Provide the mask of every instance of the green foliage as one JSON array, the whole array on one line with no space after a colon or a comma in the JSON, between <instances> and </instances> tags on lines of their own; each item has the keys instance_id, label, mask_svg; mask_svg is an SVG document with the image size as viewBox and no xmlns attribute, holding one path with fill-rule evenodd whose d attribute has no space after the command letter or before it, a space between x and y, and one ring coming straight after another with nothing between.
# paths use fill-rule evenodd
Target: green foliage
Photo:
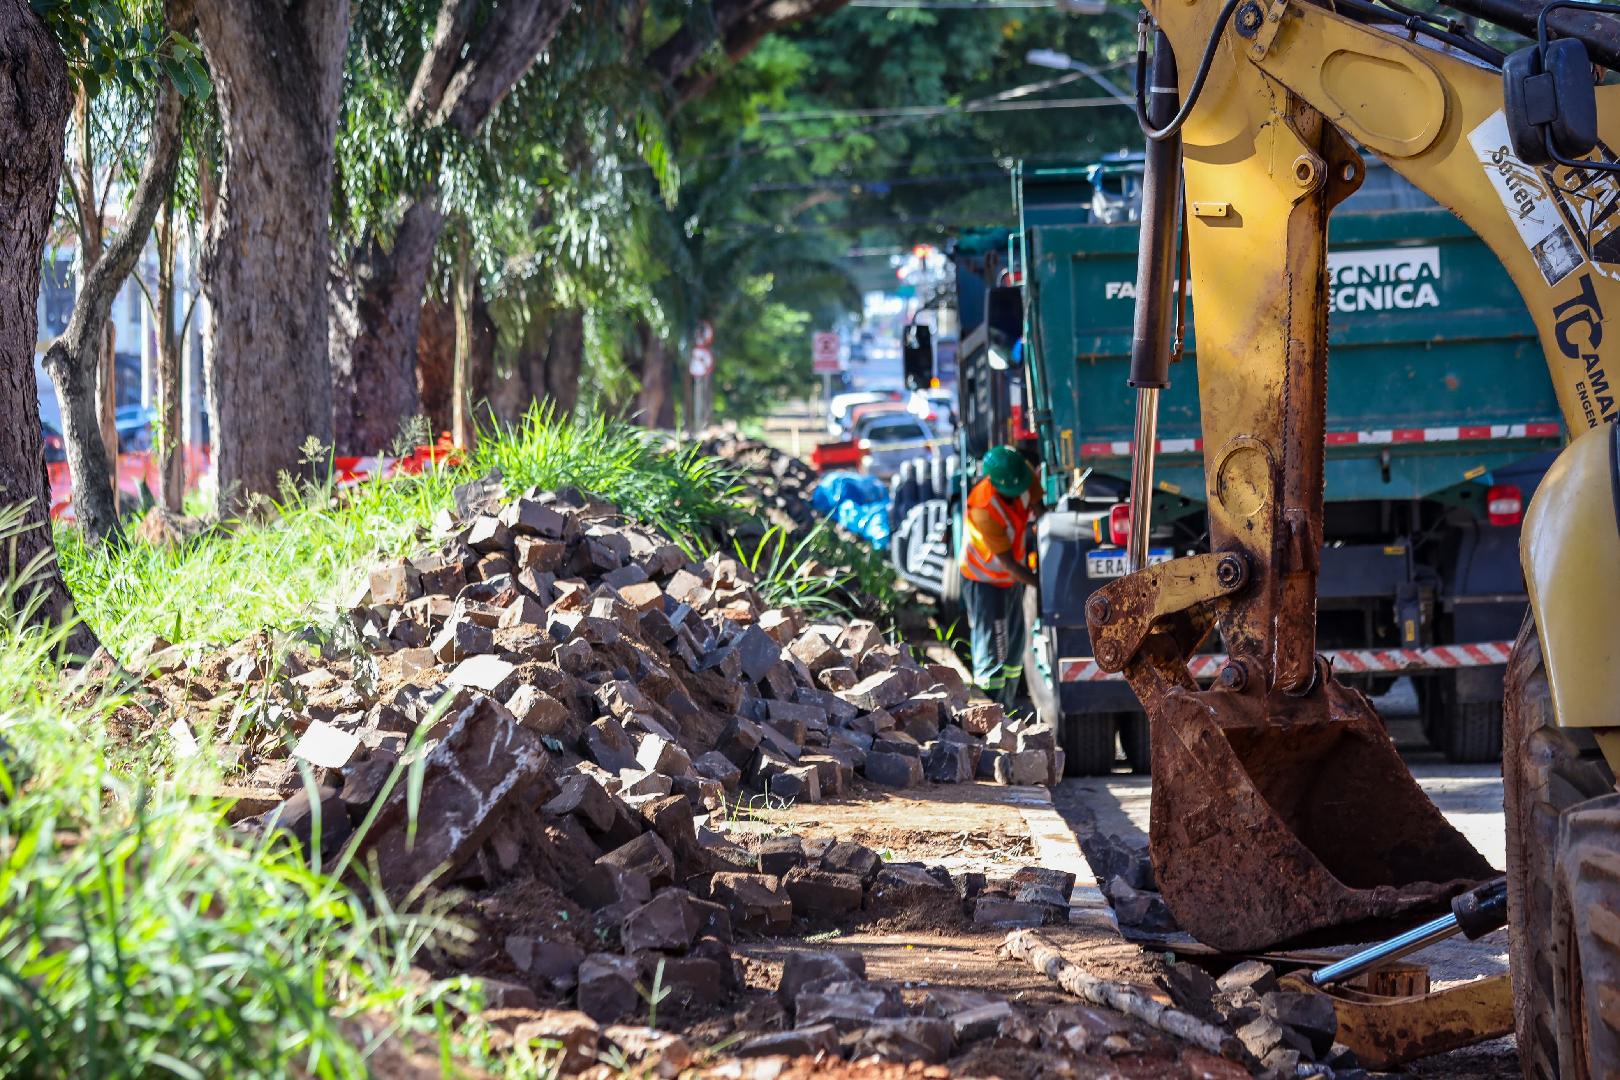
<instances>
[{"instance_id":1,"label":"green foliage","mask_svg":"<svg viewBox=\"0 0 1620 1080\"><path fill-rule=\"evenodd\" d=\"M52 33L67 58L70 77L94 98L104 85L115 84L123 88L143 90L162 78L171 79L183 97L202 99L210 94L210 82L198 47L183 36L169 31L163 24L161 3L150 0L30 0L31 8Z\"/></svg>"},{"instance_id":2,"label":"green foliage","mask_svg":"<svg viewBox=\"0 0 1620 1080\"><path fill-rule=\"evenodd\" d=\"M369 1058L383 1039L404 1033L449 1048L453 1030L445 1006L466 996L457 982L424 987L410 973L411 958L430 936L452 929L433 913L404 916L314 870L292 844L251 839L226 829L216 800L196 797L219 781L202 757L178 764L169 777L154 772L138 751L110 744L103 733L145 712L113 692L57 677L67 631L30 625L30 585L36 566L0 583L0 1056L8 1076L196 1077L367 1076ZM23 527L20 513L0 510L0 544Z\"/></svg>"},{"instance_id":3,"label":"green foliage","mask_svg":"<svg viewBox=\"0 0 1620 1080\"><path fill-rule=\"evenodd\" d=\"M454 486L498 468L512 490L573 486L615 504L633 518L658 524L693 554L703 554L705 528L739 513L736 481L721 461L689 448L667 451L651 433L619 421L569 422L536 405L518 424L485 431L470 461L458 467L431 469L419 475L373 480L336 494L326 485L286 491L265 522L227 522L175 546L136 544L90 546L71 527L58 527L56 535L63 574L86 620L118 656L155 634L177 643L230 642L264 628L291 630L331 621L343 597L377 561L417 551L438 513L453 506Z\"/></svg>"},{"instance_id":4,"label":"green foliage","mask_svg":"<svg viewBox=\"0 0 1620 1080\"><path fill-rule=\"evenodd\" d=\"M738 558L756 577L756 591L768 605L793 607L812 617L846 615L851 612L838 596L840 582L835 577L818 573L817 567L807 561L807 553L817 549L827 531L825 523L819 522L790 549L790 535L780 526L773 526L757 542L752 553L746 550L740 541L732 541Z\"/></svg>"},{"instance_id":5,"label":"green foliage","mask_svg":"<svg viewBox=\"0 0 1620 1080\"><path fill-rule=\"evenodd\" d=\"M181 544L164 546L135 543L90 547L76 530L58 527L56 535L63 573L85 619L116 654L127 655L130 647L156 633L177 642L235 641L262 627L292 629L323 619L333 610L339 590L376 559L404 554L418 547L418 530L453 502L451 488L460 477L447 470L397 481L365 483L336 501L325 487L306 490L276 505L271 523L229 522Z\"/></svg>"},{"instance_id":6,"label":"green foliage","mask_svg":"<svg viewBox=\"0 0 1620 1080\"><path fill-rule=\"evenodd\" d=\"M475 474L498 468L511 489L575 487L615 504L633 518L657 524L678 541L685 540L695 550L699 531L738 512L739 486L726 464L691 447L668 452L657 435L623 422L598 418L572 423L559 420L548 406L534 405L519 423L486 431L475 453Z\"/></svg>"}]
</instances>

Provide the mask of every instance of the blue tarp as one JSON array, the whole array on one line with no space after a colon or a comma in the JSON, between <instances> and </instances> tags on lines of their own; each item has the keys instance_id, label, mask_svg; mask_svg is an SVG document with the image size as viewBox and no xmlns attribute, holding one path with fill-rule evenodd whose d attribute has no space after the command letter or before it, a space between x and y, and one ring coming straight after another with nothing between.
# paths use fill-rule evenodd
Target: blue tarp
<instances>
[{"instance_id":1,"label":"blue tarp","mask_svg":"<svg viewBox=\"0 0 1620 1080\"><path fill-rule=\"evenodd\" d=\"M888 517L889 492L887 486L875 479L847 471L837 471L828 474L819 481L812 495L812 507L850 532L865 539L877 549L887 548L890 533Z\"/></svg>"}]
</instances>

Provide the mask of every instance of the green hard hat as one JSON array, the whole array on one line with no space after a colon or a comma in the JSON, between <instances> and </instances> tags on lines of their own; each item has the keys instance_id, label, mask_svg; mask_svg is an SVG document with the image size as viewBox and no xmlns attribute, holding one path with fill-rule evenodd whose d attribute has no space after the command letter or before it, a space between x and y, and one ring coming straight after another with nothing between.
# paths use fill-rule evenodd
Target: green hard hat
<instances>
[{"instance_id":1,"label":"green hard hat","mask_svg":"<svg viewBox=\"0 0 1620 1080\"><path fill-rule=\"evenodd\" d=\"M1033 476L1030 466L1021 454L1008 446L997 446L990 449L983 459L984 473L998 493L1007 497L1018 497L1029 489Z\"/></svg>"}]
</instances>

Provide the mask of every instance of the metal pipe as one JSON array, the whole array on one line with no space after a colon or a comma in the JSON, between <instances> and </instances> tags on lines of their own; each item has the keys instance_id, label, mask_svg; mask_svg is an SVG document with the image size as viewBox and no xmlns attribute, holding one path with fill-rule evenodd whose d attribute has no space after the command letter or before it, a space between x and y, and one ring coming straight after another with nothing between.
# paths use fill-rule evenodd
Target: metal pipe
<instances>
[{"instance_id":1,"label":"metal pipe","mask_svg":"<svg viewBox=\"0 0 1620 1080\"><path fill-rule=\"evenodd\" d=\"M1383 963L1402 957L1463 931L1456 914L1447 914L1388 940L1360 951L1312 973L1310 977L1313 985L1321 986L1351 978Z\"/></svg>"},{"instance_id":2,"label":"metal pipe","mask_svg":"<svg viewBox=\"0 0 1620 1080\"><path fill-rule=\"evenodd\" d=\"M1176 240L1177 213L1181 194L1181 143L1178 135L1150 144L1146 148L1129 386L1138 391L1132 449L1132 477L1129 536L1127 543L1127 570L1134 573L1146 567L1151 527L1151 506L1159 392L1169 385L1171 318L1173 307L1171 278ZM1158 127L1169 123L1178 109L1176 61L1166 34L1157 31L1147 106L1148 122Z\"/></svg>"},{"instance_id":3,"label":"metal pipe","mask_svg":"<svg viewBox=\"0 0 1620 1080\"><path fill-rule=\"evenodd\" d=\"M1150 510L1153 486L1159 388L1138 388L1131 464L1131 521L1127 544L1127 571L1133 573L1147 566L1150 535Z\"/></svg>"}]
</instances>

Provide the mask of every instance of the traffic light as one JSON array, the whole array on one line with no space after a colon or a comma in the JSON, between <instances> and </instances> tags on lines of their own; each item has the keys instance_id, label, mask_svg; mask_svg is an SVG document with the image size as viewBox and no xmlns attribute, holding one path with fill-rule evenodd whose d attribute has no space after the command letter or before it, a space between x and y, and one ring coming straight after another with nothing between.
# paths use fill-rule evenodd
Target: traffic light
<instances>
[{"instance_id":1,"label":"traffic light","mask_svg":"<svg viewBox=\"0 0 1620 1080\"><path fill-rule=\"evenodd\" d=\"M905 384L909 390L926 389L934 378L934 354L931 327L914 324L905 328L903 339L903 365Z\"/></svg>"}]
</instances>

